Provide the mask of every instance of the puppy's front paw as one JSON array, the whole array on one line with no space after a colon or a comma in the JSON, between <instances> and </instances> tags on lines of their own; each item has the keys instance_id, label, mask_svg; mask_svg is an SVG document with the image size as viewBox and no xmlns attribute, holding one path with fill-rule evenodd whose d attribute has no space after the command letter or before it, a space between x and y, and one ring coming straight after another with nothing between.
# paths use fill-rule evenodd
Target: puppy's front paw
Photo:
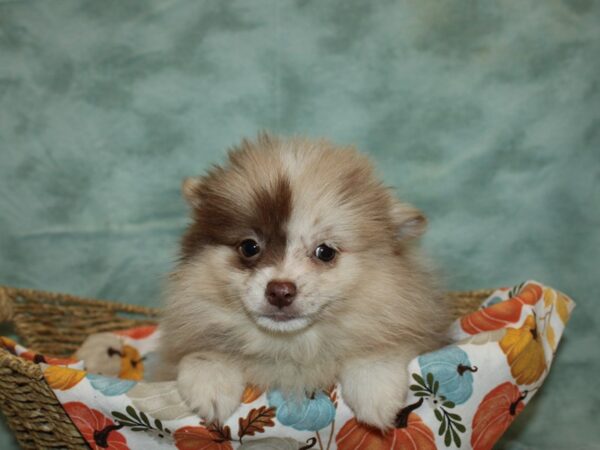
<instances>
[{"instance_id":1,"label":"puppy's front paw","mask_svg":"<svg viewBox=\"0 0 600 450\"><path fill-rule=\"evenodd\" d=\"M364 387L356 386L350 394L345 387L342 393L344 400L353 411L358 421L385 431L394 427L394 423L398 412L402 409L406 396L406 389L401 389L391 386L374 386Z\"/></svg>"},{"instance_id":2,"label":"puppy's front paw","mask_svg":"<svg viewBox=\"0 0 600 450\"><path fill-rule=\"evenodd\" d=\"M391 371L388 363L379 366L375 363L367 366L360 365L348 368L342 375L342 396L347 405L352 409L358 421L377 428L384 431L393 428L397 413L401 410L404 405L407 394L406 377L406 370L403 366Z\"/></svg>"},{"instance_id":3,"label":"puppy's front paw","mask_svg":"<svg viewBox=\"0 0 600 450\"><path fill-rule=\"evenodd\" d=\"M207 357L201 354L191 354L183 358L179 366L177 382L179 392L182 398L191 409L208 422L216 422L223 424L239 407L244 389L244 380L241 372L233 365L224 361Z\"/></svg>"}]
</instances>

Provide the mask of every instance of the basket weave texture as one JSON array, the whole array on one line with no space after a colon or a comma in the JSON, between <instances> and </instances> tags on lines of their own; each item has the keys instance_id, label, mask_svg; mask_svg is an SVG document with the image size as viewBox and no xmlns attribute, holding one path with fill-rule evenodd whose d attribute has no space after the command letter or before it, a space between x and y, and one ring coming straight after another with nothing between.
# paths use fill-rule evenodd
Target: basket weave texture
<instances>
[{"instance_id":1,"label":"basket weave texture","mask_svg":"<svg viewBox=\"0 0 600 450\"><path fill-rule=\"evenodd\" d=\"M39 353L55 356L71 356L90 334L124 329L146 324L156 323L159 313L158 309L94 299L88 299L71 295L0 286L0 322L11 322L20 343ZM16 356L0 348L0 408L21 447L27 449L49 449L53 448L84 449L89 447L46 383L39 365ZM476 310L484 299L490 294L491 290L474 291L449 293L455 318Z\"/></svg>"}]
</instances>

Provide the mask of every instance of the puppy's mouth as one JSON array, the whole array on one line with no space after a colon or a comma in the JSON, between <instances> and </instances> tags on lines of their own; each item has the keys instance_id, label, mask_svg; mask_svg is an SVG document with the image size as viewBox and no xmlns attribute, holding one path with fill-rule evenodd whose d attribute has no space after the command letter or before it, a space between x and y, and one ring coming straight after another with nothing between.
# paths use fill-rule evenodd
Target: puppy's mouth
<instances>
[{"instance_id":1,"label":"puppy's mouth","mask_svg":"<svg viewBox=\"0 0 600 450\"><path fill-rule=\"evenodd\" d=\"M309 316L291 313L277 312L276 313L262 314L255 317L256 322L260 327L269 331L284 332L292 332L301 330L307 327L312 322Z\"/></svg>"},{"instance_id":2,"label":"puppy's mouth","mask_svg":"<svg viewBox=\"0 0 600 450\"><path fill-rule=\"evenodd\" d=\"M277 313L262 315L261 317L267 318L276 322L285 322L290 321L296 319L303 318L303 316L296 314L285 313L281 312L283 313Z\"/></svg>"}]
</instances>

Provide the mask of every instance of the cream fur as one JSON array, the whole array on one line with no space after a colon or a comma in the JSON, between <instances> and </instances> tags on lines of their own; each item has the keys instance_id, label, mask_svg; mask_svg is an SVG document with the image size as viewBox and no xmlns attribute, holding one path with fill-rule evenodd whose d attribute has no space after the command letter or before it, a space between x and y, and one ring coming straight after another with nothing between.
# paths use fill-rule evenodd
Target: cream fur
<instances>
[{"instance_id":1,"label":"cream fur","mask_svg":"<svg viewBox=\"0 0 600 450\"><path fill-rule=\"evenodd\" d=\"M423 264L412 239L423 233L425 221L421 212L400 202L377 180L367 159L353 149L336 147L327 142L298 139L281 140L264 135L255 142L244 141L232 154L230 164L204 177L185 182L185 194L194 208L202 208L203 188L215 193L241 211L251 209L253 191L274 188L278 176L288 178L291 190L291 211L284 227L287 239L283 259L271 265L248 269L233 263L238 256L236 248L225 245L208 245L178 265L169 282L165 314L161 324L162 379L177 378L182 396L208 420L224 421L239 403L242 383L251 383L264 388L277 388L294 393L325 388L337 381L342 382L342 394L360 420L383 429L390 427L405 398L406 366L415 355L441 345L448 322L448 317L433 276ZM289 322L275 322L263 315L269 308L264 295L266 284L273 279L291 280L298 286L298 296L292 306L299 318ZM311 257L314 248L322 242L340 251L333 265L324 265Z\"/></svg>"}]
</instances>

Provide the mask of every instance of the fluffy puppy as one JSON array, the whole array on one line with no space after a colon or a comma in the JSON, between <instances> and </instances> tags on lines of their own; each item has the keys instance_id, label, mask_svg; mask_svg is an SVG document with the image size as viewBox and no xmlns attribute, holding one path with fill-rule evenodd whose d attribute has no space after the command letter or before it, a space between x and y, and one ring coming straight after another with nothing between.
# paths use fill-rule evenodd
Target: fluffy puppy
<instances>
[{"instance_id":1,"label":"fluffy puppy","mask_svg":"<svg viewBox=\"0 0 600 450\"><path fill-rule=\"evenodd\" d=\"M167 305L161 325L162 379L176 379L182 398L203 417L223 423L238 407L245 384L254 384L263 389L278 388L292 395L326 388L339 380L343 397L360 421L384 429L391 427L406 397L408 362L419 353L441 346L449 319L432 277L422 264L412 243L426 228L422 212L400 201L376 178L368 159L351 148L339 148L323 140L281 139L264 135L253 142L245 140L230 152L227 164L210 170L205 176L184 181L183 192L192 210L193 221L182 239L180 262L169 280Z\"/></svg>"}]
</instances>

